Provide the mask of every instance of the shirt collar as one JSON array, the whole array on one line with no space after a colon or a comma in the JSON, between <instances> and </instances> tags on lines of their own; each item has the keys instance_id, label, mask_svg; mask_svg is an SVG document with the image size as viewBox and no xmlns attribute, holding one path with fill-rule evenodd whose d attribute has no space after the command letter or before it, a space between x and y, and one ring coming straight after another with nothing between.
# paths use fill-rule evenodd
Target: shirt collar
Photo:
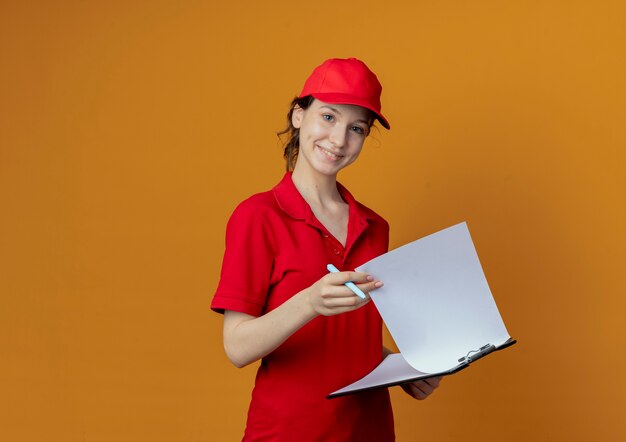
<instances>
[{"instance_id":1,"label":"shirt collar","mask_svg":"<svg viewBox=\"0 0 626 442\"><path fill-rule=\"evenodd\" d=\"M293 218L307 221L313 224L319 224L314 215L310 207L294 185L292 178L292 172L287 172L282 179L272 190L279 207L286 213ZM349 191L337 181L337 186L341 196L349 206L350 210L350 215L355 215L359 221L363 221L374 218L360 203L358 203Z\"/></svg>"}]
</instances>

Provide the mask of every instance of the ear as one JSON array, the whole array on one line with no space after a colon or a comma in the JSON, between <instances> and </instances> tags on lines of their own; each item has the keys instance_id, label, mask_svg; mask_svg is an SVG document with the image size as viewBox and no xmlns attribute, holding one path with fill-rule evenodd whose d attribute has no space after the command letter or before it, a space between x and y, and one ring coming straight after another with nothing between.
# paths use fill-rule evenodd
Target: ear
<instances>
[{"instance_id":1,"label":"ear","mask_svg":"<svg viewBox=\"0 0 626 442\"><path fill-rule=\"evenodd\" d=\"M304 118L304 109L302 109L299 105L295 105L291 116L291 122L294 128L298 129L301 127L303 116Z\"/></svg>"}]
</instances>

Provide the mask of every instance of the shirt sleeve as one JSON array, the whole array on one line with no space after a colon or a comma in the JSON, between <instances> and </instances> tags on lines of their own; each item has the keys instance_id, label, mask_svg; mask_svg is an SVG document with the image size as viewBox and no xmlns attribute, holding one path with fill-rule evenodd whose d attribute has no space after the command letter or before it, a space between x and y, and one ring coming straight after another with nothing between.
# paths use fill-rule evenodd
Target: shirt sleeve
<instances>
[{"instance_id":1,"label":"shirt sleeve","mask_svg":"<svg viewBox=\"0 0 626 442\"><path fill-rule=\"evenodd\" d=\"M226 230L226 244L219 283L211 305L212 310L222 314L226 310L232 310L256 316L260 316L264 310L269 290L274 257L272 242L272 232L269 226L269 220L263 214L262 208L255 208L245 202L237 207L228 222Z\"/></svg>"}]
</instances>

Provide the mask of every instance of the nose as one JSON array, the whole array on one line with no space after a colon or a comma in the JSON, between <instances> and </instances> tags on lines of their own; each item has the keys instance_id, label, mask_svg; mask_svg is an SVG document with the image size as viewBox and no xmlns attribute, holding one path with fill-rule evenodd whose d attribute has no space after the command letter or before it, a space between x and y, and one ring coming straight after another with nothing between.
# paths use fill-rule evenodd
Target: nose
<instances>
[{"instance_id":1,"label":"nose","mask_svg":"<svg viewBox=\"0 0 626 442\"><path fill-rule=\"evenodd\" d=\"M338 124L333 127L329 136L329 141L336 147L343 147L346 141L346 129L342 125Z\"/></svg>"}]
</instances>

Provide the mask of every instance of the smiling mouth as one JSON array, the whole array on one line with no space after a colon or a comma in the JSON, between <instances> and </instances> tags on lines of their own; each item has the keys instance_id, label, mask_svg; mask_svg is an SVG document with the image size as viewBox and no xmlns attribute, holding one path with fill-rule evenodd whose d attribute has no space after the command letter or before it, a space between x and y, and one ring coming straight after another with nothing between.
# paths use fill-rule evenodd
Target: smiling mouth
<instances>
[{"instance_id":1,"label":"smiling mouth","mask_svg":"<svg viewBox=\"0 0 626 442\"><path fill-rule=\"evenodd\" d=\"M331 151L320 146L316 146L322 153L325 157L331 160L337 160L343 158L343 155L338 154L334 153Z\"/></svg>"}]
</instances>

